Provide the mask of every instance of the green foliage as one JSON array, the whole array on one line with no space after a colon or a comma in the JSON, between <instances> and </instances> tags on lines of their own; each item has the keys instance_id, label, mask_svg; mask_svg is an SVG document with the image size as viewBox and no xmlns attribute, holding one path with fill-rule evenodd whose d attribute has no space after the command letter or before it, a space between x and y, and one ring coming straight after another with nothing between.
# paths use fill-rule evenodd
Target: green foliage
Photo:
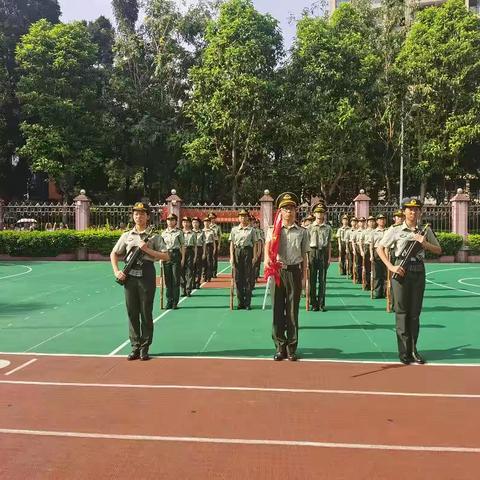
<instances>
[{"instance_id":1,"label":"green foliage","mask_svg":"<svg viewBox=\"0 0 480 480\"><path fill-rule=\"evenodd\" d=\"M480 234L469 234L467 238L467 245L470 247L472 256L473 255L480 255Z\"/></svg>"},{"instance_id":2,"label":"green foliage","mask_svg":"<svg viewBox=\"0 0 480 480\"><path fill-rule=\"evenodd\" d=\"M463 244L463 237L457 234L445 232L437 232L436 235L442 249L442 255L447 256L454 256L459 251Z\"/></svg>"}]
</instances>

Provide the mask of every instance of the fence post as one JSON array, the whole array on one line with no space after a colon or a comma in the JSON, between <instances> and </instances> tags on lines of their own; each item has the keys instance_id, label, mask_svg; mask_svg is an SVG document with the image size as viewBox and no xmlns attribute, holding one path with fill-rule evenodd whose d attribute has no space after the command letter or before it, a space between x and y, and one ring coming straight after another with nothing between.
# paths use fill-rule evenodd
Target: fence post
<instances>
[{"instance_id":1,"label":"fence post","mask_svg":"<svg viewBox=\"0 0 480 480\"><path fill-rule=\"evenodd\" d=\"M0 230L3 230L4 228L4 208L5 204L4 200L0 198Z\"/></svg>"},{"instance_id":2,"label":"fence post","mask_svg":"<svg viewBox=\"0 0 480 480\"><path fill-rule=\"evenodd\" d=\"M468 208L470 199L468 195L463 192L464 189L458 188L455 196L451 198L452 218L452 233L462 235L464 239L464 244L457 254L456 262L465 263L468 261L468 252L469 250L466 244L468 233Z\"/></svg>"},{"instance_id":3,"label":"fence post","mask_svg":"<svg viewBox=\"0 0 480 480\"><path fill-rule=\"evenodd\" d=\"M355 208L355 217L358 218L363 217L368 218L369 214L370 197L367 196L364 189L361 189L358 196L354 198Z\"/></svg>"},{"instance_id":4,"label":"fence post","mask_svg":"<svg viewBox=\"0 0 480 480\"><path fill-rule=\"evenodd\" d=\"M90 220L90 208L91 200L86 196L86 192L83 188L80 192L80 195L74 198L75 206L75 229L79 231L88 229Z\"/></svg>"},{"instance_id":5,"label":"fence post","mask_svg":"<svg viewBox=\"0 0 480 480\"><path fill-rule=\"evenodd\" d=\"M273 199L270 195L270 191L268 189L264 191L264 195L260 199L260 225L263 230L266 234L269 226L273 224Z\"/></svg>"},{"instance_id":6,"label":"fence post","mask_svg":"<svg viewBox=\"0 0 480 480\"><path fill-rule=\"evenodd\" d=\"M171 193L171 194L166 200L168 207L168 214L173 213L177 216L180 221L181 217L181 210L182 200L177 194L176 190L172 188Z\"/></svg>"}]
</instances>

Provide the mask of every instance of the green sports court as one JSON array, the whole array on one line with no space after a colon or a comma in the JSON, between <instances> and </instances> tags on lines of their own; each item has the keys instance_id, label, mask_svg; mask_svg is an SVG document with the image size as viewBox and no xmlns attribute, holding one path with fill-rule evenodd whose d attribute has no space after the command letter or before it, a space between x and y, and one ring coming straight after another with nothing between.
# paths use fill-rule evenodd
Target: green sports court
<instances>
[{"instance_id":1,"label":"green sports court","mask_svg":"<svg viewBox=\"0 0 480 480\"><path fill-rule=\"evenodd\" d=\"M73 262L21 261L0 263L0 351L6 353L125 355L129 352L128 332L123 288L116 284L108 262ZM258 284L254 292L251 311L230 311L229 306L229 265L225 262L219 266L220 280L198 290L189 298L183 298L178 310L161 311L158 288L154 309L155 327L154 341L150 351L154 356L205 356L214 357L269 358L274 352L271 336L271 316L269 296L266 310L261 310L266 284ZM301 305L299 343L300 359L389 362L397 360L394 313L386 313L384 300L371 300L368 294L338 274L337 264L332 264L328 273L327 312L306 312L303 299ZM480 364L480 265L429 263L427 267L427 286L421 320L419 348L430 363Z\"/></svg>"}]
</instances>

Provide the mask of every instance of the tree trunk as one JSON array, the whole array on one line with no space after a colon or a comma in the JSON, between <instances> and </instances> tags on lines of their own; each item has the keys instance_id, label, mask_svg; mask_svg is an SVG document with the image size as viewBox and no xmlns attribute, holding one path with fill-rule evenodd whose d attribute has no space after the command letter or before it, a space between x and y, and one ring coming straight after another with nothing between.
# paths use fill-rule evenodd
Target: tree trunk
<instances>
[{"instance_id":1,"label":"tree trunk","mask_svg":"<svg viewBox=\"0 0 480 480\"><path fill-rule=\"evenodd\" d=\"M427 186L427 179L426 177L422 177L420 188L420 200L423 202L425 198Z\"/></svg>"}]
</instances>

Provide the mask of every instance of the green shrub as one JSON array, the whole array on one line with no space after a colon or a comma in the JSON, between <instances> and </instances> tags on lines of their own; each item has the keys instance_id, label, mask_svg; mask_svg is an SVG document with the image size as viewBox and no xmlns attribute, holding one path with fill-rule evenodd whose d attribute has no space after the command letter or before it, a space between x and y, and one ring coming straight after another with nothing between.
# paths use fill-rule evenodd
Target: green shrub
<instances>
[{"instance_id":1,"label":"green shrub","mask_svg":"<svg viewBox=\"0 0 480 480\"><path fill-rule=\"evenodd\" d=\"M470 247L471 251L470 253L473 255L480 255L480 234L472 234L467 236L467 245Z\"/></svg>"},{"instance_id":2,"label":"green shrub","mask_svg":"<svg viewBox=\"0 0 480 480\"><path fill-rule=\"evenodd\" d=\"M78 231L81 246L85 247L89 253L99 253L103 255L109 255L112 249L123 232L120 230L96 229L94 230Z\"/></svg>"},{"instance_id":3,"label":"green shrub","mask_svg":"<svg viewBox=\"0 0 480 480\"><path fill-rule=\"evenodd\" d=\"M436 235L442 249L442 255L450 256L454 256L459 251L463 244L463 236L457 234L445 232L437 232Z\"/></svg>"}]
</instances>

